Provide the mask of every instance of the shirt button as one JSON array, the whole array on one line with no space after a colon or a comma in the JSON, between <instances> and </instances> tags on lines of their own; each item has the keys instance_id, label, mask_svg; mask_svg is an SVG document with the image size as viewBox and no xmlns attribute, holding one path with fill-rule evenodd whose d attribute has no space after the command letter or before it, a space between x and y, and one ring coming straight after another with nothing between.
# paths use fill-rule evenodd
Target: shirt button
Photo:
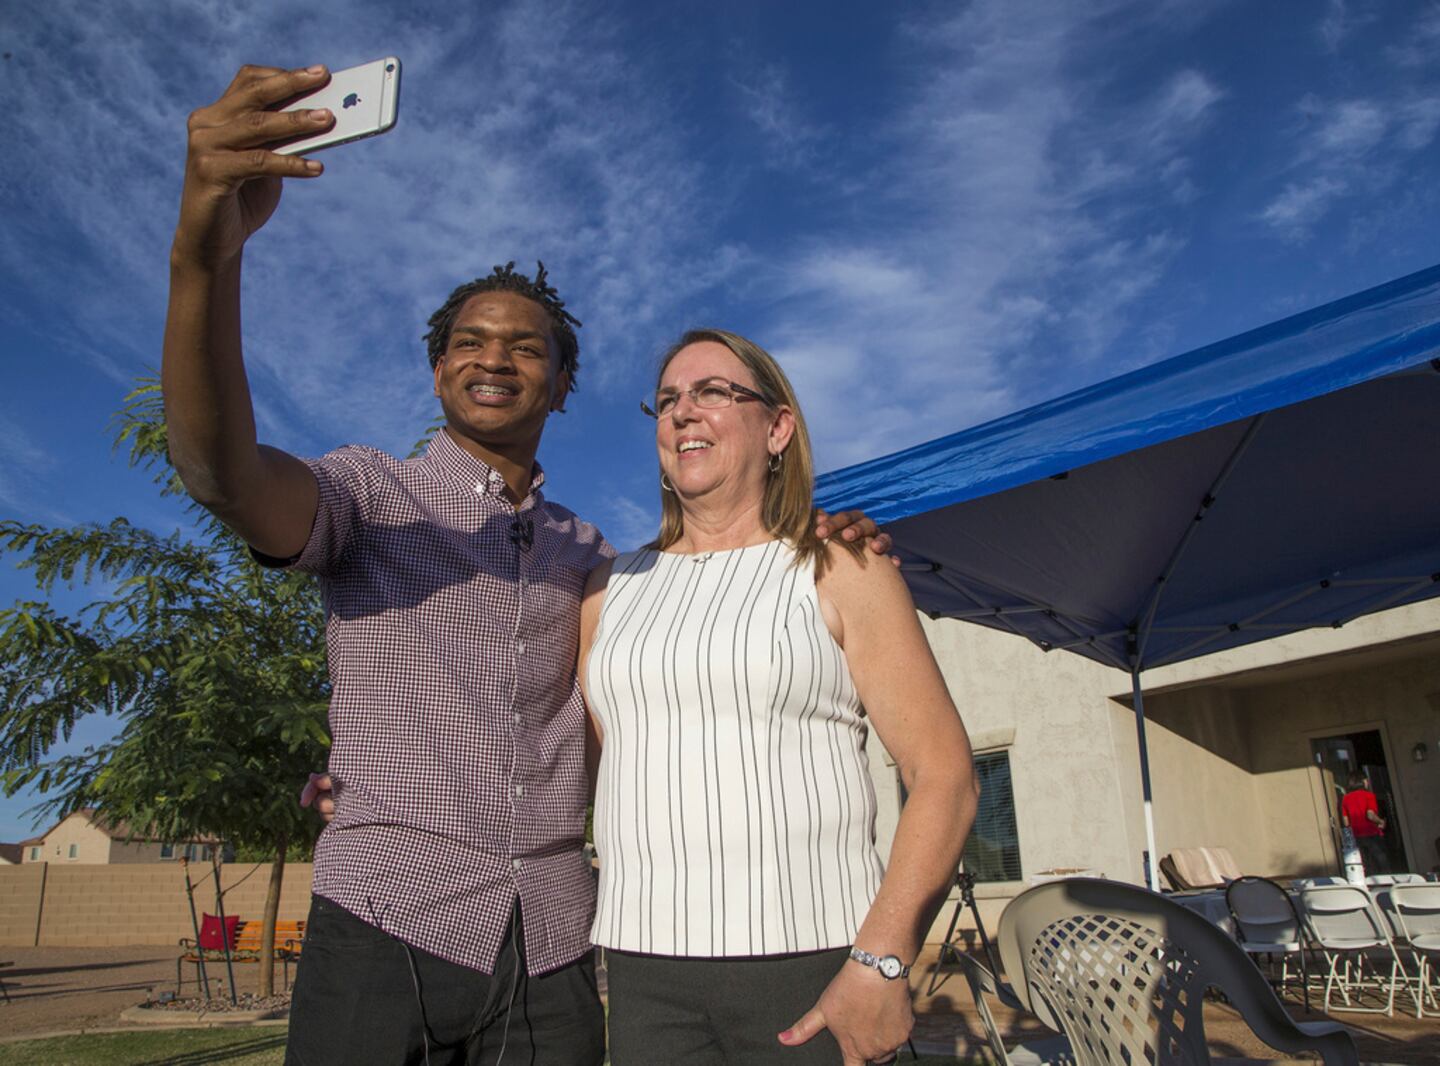
<instances>
[{"instance_id":1,"label":"shirt button","mask_svg":"<svg viewBox=\"0 0 1440 1066\"><path fill-rule=\"evenodd\" d=\"M523 796L524 790L523 784L515 784L514 791L516 796Z\"/></svg>"},{"instance_id":2,"label":"shirt button","mask_svg":"<svg viewBox=\"0 0 1440 1066\"><path fill-rule=\"evenodd\" d=\"M485 495L487 488L484 482L477 482L474 487L477 494Z\"/></svg>"},{"instance_id":3,"label":"shirt button","mask_svg":"<svg viewBox=\"0 0 1440 1066\"><path fill-rule=\"evenodd\" d=\"M514 869L519 870L522 864L520 858L516 858L512 860L512 866Z\"/></svg>"},{"instance_id":4,"label":"shirt button","mask_svg":"<svg viewBox=\"0 0 1440 1066\"><path fill-rule=\"evenodd\" d=\"M522 717L520 713L516 712L513 716L513 722L516 726L520 725L522 721Z\"/></svg>"},{"instance_id":5,"label":"shirt button","mask_svg":"<svg viewBox=\"0 0 1440 1066\"><path fill-rule=\"evenodd\" d=\"M522 655L526 652L526 644L523 640L517 642L517 652Z\"/></svg>"}]
</instances>

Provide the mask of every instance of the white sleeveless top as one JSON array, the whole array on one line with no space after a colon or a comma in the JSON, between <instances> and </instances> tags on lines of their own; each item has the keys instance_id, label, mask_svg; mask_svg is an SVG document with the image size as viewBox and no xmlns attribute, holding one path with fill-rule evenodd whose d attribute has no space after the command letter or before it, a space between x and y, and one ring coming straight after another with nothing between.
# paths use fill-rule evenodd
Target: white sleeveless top
<instances>
[{"instance_id":1,"label":"white sleeveless top","mask_svg":"<svg viewBox=\"0 0 1440 1066\"><path fill-rule=\"evenodd\" d=\"M865 752L866 723L843 655L823 620L810 565L796 566L792 549L779 541L693 556L645 550L621 555L614 564L584 679L587 696L605 731L593 822L601 873L593 942L620 950L675 956L752 956L817 950L850 945L877 891L884 870L874 846L875 799Z\"/></svg>"}]
</instances>

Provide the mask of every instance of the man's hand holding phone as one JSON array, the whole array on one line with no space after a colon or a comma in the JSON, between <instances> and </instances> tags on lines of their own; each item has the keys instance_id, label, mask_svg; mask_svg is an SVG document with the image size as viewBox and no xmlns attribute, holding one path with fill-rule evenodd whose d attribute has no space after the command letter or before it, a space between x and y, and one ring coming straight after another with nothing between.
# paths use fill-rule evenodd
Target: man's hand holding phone
<instances>
[{"instance_id":1,"label":"man's hand holding phone","mask_svg":"<svg viewBox=\"0 0 1440 1066\"><path fill-rule=\"evenodd\" d=\"M243 66L219 100L189 116L186 170L173 255L193 265L214 268L235 260L247 239L269 219L279 202L282 177L313 178L324 172L320 162L272 151L269 146L329 129L336 121L329 109L274 110L277 106L323 87L331 77L324 65L289 71L271 67Z\"/></svg>"}]
</instances>

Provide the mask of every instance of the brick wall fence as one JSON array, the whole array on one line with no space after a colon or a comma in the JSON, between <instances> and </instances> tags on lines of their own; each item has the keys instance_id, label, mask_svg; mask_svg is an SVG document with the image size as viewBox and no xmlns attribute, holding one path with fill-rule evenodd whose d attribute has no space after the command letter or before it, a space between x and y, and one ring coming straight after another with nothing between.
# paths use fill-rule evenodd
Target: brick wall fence
<instances>
[{"instance_id":1,"label":"brick wall fence","mask_svg":"<svg viewBox=\"0 0 1440 1066\"><path fill-rule=\"evenodd\" d=\"M184 885L184 873L178 862L120 865L69 865L61 863L32 863L0 867L0 946L108 946L170 943L194 935ZM262 920L271 864L234 863L221 866L225 913L247 920ZM309 908L312 867L308 863L286 864L279 919L305 919ZM209 863L189 866L197 914L215 913L215 884Z\"/></svg>"}]
</instances>

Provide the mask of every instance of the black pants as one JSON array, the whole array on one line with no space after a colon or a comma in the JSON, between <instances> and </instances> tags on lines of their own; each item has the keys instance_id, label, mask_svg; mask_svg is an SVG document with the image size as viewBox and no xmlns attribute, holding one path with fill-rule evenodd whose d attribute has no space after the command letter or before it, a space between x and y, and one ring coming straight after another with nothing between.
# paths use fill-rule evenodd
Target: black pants
<instances>
[{"instance_id":1,"label":"black pants","mask_svg":"<svg viewBox=\"0 0 1440 1066\"><path fill-rule=\"evenodd\" d=\"M518 906L491 976L447 961L405 944L321 896L313 897L292 1003L286 1066L352 1066L356 1064L424 1064L439 1066L475 1064L514 1066L598 1066L604 1056L604 1016L596 988L593 955L538 978L527 975Z\"/></svg>"},{"instance_id":2,"label":"black pants","mask_svg":"<svg viewBox=\"0 0 1440 1066\"><path fill-rule=\"evenodd\" d=\"M1362 860L1367 877L1390 872L1389 863L1383 836L1379 835L1370 835L1364 836L1356 835L1355 839L1362 856Z\"/></svg>"},{"instance_id":3,"label":"black pants","mask_svg":"<svg viewBox=\"0 0 1440 1066\"><path fill-rule=\"evenodd\" d=\"M647 1066L658 1063L709 1066L724 1064L804 1066L841 1064L839 1045L826 1029L801 1046L782 1046L776 1037L807 1013L844 963L849 949L842 948L804 954L748 958L680 958L607 951L610 1055L613 1066Z\"/></svg>"}]
</instances>

